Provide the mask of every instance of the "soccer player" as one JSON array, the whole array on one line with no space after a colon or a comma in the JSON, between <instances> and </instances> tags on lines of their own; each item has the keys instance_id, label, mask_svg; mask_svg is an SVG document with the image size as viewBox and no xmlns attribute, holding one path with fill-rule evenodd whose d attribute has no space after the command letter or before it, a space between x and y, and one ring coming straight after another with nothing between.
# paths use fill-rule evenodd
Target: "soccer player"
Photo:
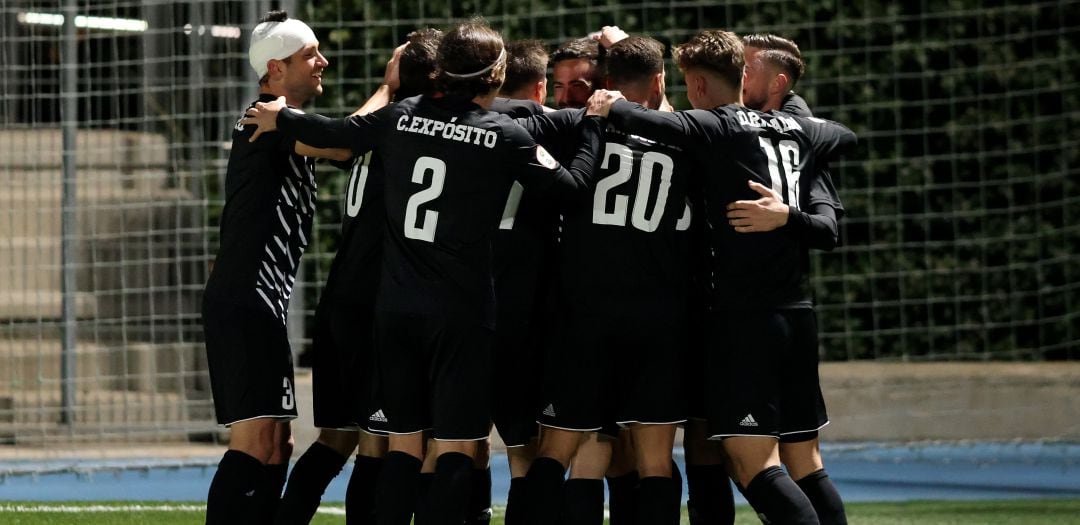
<instances>
[{"instance_id":1,"label":"soccer player","mask_svg":"<svg viewBox=\"0 0 1080 525\"><path fill-rule=\"evenodd\" d=\"M778 114L765 114L740 107L744 61L742 41L730 32L704 31L676 50L675 57L686 78L689 99L695 107L716 109L671 113L654 112L628 103L616 103L611 110L611 124L635 132L651 132L661 140L677 141L692 152L704 172L700 182L706 207L710 252L710 323L714 325L705 359L706 375L713 380L704 388L710 438L723 440L724 448L732 460L733 477L756 511L770 523L820 523L811 502L780 467L779 436L816 431L828 421L817 378L817 348L812 310L807 302L798 236L778 231L745 236L727 224L726 205L755 195L747 180L773 188L793 211L796 224L828 236L829 222L809 219L800 207L810 207L814 214L828 216L833 208L810 204L800 190L800 173L813 173L818 166L854 143L855 135L837 123Z\"/></svg>"},{"instance_id":2,"label":"soccer player","mask_svg":"<svg viewBox=\"0 0 1080 525\"><path fill-rule=\"evenodd\" d=\"M203 297L203 323L217 422L231 428L229 449L222 458L208 491L206 522L210 524L251 522L268 523L274 518L292 449L289 421L297 417L292 358L286 328L287 308L299 262L310 237L316 188L311 160L293 152L294 145L277 133L255 143L248 141L255 129L236 122L226 176L226 204L222 214L220 248ZM322 92L321 76L328 63L311 28L281 11L269 13L253 31L249 52L250 63L259 77L259 101L282 99L290 106L300 107Z\"/></svg>"},{"instance_id":3,"label":"soccer player","mask_svg":"<svg viewBox=\"0 0 1080 525\"><path fill-rule=\"evenodd\" d=\"M284 109L282 100L256 105L243 122L258 124L262 133L277 128L315 147L347 147L358 153L377 151L386 174L386 222L384 256L375 313L377 371L390 441L378 488L378 524L407 524L425 442L421 432L432 428L437 464L426 507L417 517L417 523L462 523L477 442L487 437L490 423L491 355L490 350L494 308L490 244L513 181L518 179L526 189L550 193L554 199L569 200L588 189L594 161L599 155L602 118L588 117L581 128L581 146L570 170L560 165L507 117L486 111L500 87L505 69L505 49L500 35L478 18L455 26L440 43L436 84L444 97L413 97L369 115L334 120ZM590 114L600 116L608 105L589 107Z\"/></svg>"},{"instance_id":4,"label":"soccer player","mask_svg":"<svg viewBox=\"0 0 1080 525\"><path fill-rule=\"evenodd\" d=\"M590 37L582 37L565 43L552 54L550 60L552 66L553 76L552 80L555 106L561 109L585 107L590 96L599 85L600 70L598 66L599 43Z\"/></svg>"},{"instance_id":5,"label":"soccer player","mask_svg":"<svg viewBox=\"0 0 1080 525\"><path fill-rule=\"evenodd\" d=\"M364 155L352 164L343 207L341 240L315 314L312 357L315 426L320 428L319 437L298 460L292 470L276 520L280 524L308 523L316 512L325 489L341 470L354 449L359 446L346 494L346 510L350 523L370 523L374 512L374 488L387 446L386 436L362 430L378 429L379 409L372 398L373 307L382 257L383 176L377 168L372 174L371 155ZM442 32L432 29L423 29L409 33L407 44L397 47L387 65L383 83L372 97L356 114L367 114L382 107L393 96L403 98L433 91L430 73L434 71L435 52Z\"/></svg>"},{"instance_id":6,"label":"soccer player","mask_svg":"<svg viewBox=\"0 0 1080 525\"><path fill-rule=\"evenodd\" d=\"M500 96L512 99L531 100L543 106L547 96L547 82L546 73L548 62L548 55L542 42L538 40L518 40L507 43L507 63L506 80L500 90Z\"/></svg>"},{"instance_id":7,"label":"soccer player","mask_svg":"<svg viewBox=\"0 0 1080 525\"><path fill-rule=\"evenodd\" d=\"M678 523L679 504L671 467L671 454L676 425L685 419L681 383L686 291L686 230L690 221L686 198L689 162L682 149L655 139L645 131L634 134L609 126L607 143L593 197L564 212L559 275L559 332L548 354L555 366L550 367L539 456L529 471L530 523L557 523L559 509L550 504L563 490L563 476L582 440L589 439L611 421L630 428L634 443L635 461L641 477L637 507L638 523ZM608 81L627 97L657 109L664 98L663 44L647 37L631 36L613 45L608 55ZM595 497L578 498L578 504L569 508L564 523L600 523L603 518L603 479L607 462L595 470L590 488L583 477L575 490L591 490ZM573 495L568 482L568 499Z\"/></svg>"},{"instance_id":8,"label":"soccer player","mask_svg":"<svg viewBox=\"0 0 1080 525\"><path fill-rule=\"evenodd\" d=\"M750 234L778 229L790 233L801 232L803 272L804 280L809 278L809 248L830 250L836 246L835 224L822 229L828 235L815 235L816 230L796 221L839 221L845 213L829 173L823 166L804 187L809 187L809 204L814 207L823 206L832 209L832 216L824 214L793 215L792 209L772 189L759 185L753 187L761 195L760 199L736 201L728 206L727 218L736 231ZM743 91L745 105L763 111L779 110L801 116L812 117L806 102L792 90L805 68L798 46L794 42L776 35L745 35L746 79ZM810 500L822 524L846 524L846 515L841 497L825 471L820 453L818 431L781 435L780 458L792 478ZM816 330L813 339L807 346L817 347ZM810 291L808 282L802 289Z\"/></svg>"}]
</instances>

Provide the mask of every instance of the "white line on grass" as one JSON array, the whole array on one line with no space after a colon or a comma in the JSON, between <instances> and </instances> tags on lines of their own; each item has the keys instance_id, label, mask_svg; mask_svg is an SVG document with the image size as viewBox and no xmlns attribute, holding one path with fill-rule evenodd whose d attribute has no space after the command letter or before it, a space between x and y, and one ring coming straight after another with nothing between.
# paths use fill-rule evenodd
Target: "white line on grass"
<instances>
[{"instance_id":1,"label":"white line on grass","mask_svg":"<svg viewBox=\"0 0 1080 525\"><path fill-rule=\"evenodd\" d=\"M0 505L0 513L94 513L117 512L204 512L206 507L202 505L118 505L114 506L100 505L77 506L73 505ZM345 512L344 508L330 507L318 508L318 513L343 516Z\"/></svg>"}]
</instances>

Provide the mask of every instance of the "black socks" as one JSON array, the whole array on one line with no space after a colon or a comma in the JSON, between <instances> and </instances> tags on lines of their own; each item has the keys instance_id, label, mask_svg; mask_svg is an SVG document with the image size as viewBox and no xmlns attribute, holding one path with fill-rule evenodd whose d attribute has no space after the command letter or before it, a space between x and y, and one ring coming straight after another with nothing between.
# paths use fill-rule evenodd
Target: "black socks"
<instances>
[{"instance_id":1,"label":"black socks","mask_svg":"<svg viewBox=\"0 0 1080 525\"><path fill-rule=\"evenodd\" d=\"M229 449L224 454L209 488L207 501L206 524L211 525L241 523L251 521L254 514L256 502L255 495L263 474L264 467L260 461L245 453Z\"/></svg>"},{"instance_id":2,"label":"black socks","mask_svg":"<svg viewBox=\"0 0 1080 525\"><path fill-rule=\"evenodd\" d=\"M735 517L735 512L733 494L728 474L723 464L716 465L687 465L686 470L687 489L689 497L688 508L691 525L733 525Z\"/></svg>"},{"instance_id":3,"label":"black socks","mask_svg":"<svg viewBox=\"0 0 1080 525\"><path fill-rule=\"evenodd\" d=\"M846 525L847 521L843 503L839 494L825 470L821 469L812 473L797 481L796 484L809 499L822 525Z\"/></svg>"},{"instance_id":4,"label":"black socks","mask_svg":"<svg viewBox=\"0 0 1080 525\"><path fill-rule=\"evenodd\" d=\"M376 510L376 524L381 525L409 525L413 514L419 482L419 474L422 464L421 460L403 452L392 451L387 453L377 482L375 502Z\"/></svg>"},{"instance_id":5,"label":"black socks","mask_svg":"<svg viewBox=\"0 0 1080 525\"><path fill-rule=\"evenodd\" d=\"M639 480L637 525L678 525L680 520L680 513L681 503L678 496L678 485L674 479L669 477L646 477Z\"/></svg>"},{"instance_id":6,"label":"black socks","mask_svg":"<svg viewBox=\"0 0 1080 525\"><path fill-rule=\"evenodd\" d=\"M263 466L261 477L256 488L255 501L255 523L273 523L281 502L282 490L285 485L289 466L287 462L283 464L269 464Z\"/></svg>"},{"instance_id":7,"label":"black socks","mask_svg":"<svg viewBox=\"0 0 1080 525\"><path fill-rule=\"evenodd\" d=\"M506 512L504 518L504 525L525 525L525 521L526 511L525 507L528 503L527 486L527 482L525 477L519 477L515 478L511 478L507 501Z\"/></svg>"},{"instance_id":8,"label":"black socks","mask_svg":"<svg viewBox=\"0 0 1080 525\"><path fill-rule=\"evenodd\" d=\"M784 470L776 465L765 469L756 475L742 493L766 525L816 525L820 523L810 501Z\"/></svg>"},{"instance_id":9,"label":"black socks","mask_svg":"<svg viewBox=\"0 0 1080 525\"><path fill-rule=\"evenodd\" d=\"M563 498L563 489L565 469L559 461L548 457L537 457L531 466L526 477L528 496L528 503L526 507L525 517L527 525L550 525L559 522Z\"/></svg>"},{"instance_id":10,"label":"black socks","mask_svg":"<svg viewBox=\"0 0 1080 525\"><path fill-rule=\"evenodd\" d=\"M309 523L319 506L325 489L340 472L348 459L324 444L315 441L297 461L292 470L274 522L278 525L292 525Z\"/></svg>"},{"instance_id":11,"label":"black socks","mask_svg":"<svg viewBox=\"0 0 1080 525\"><path fill-rule=\"evenodd\" d=\"M354 462L354 467L346 491L346 525L372 525L376 523L375 516L375 507L376 487L384 462L384 458L358 455Z\"/></svg>"},{"instance_id":12,"label":"black socks","mask_svg":"<svg viewBox=\"0 0 1080 525\"><path fill-rule=\"evenodd\" d=\"M604 520L604 481L597 479L570 479L564 482L563 518L559 523L566 525L602 525Z\"/></svg>"},{"instance_id":13,"label":"black socks","mask_svg":"<svg viewBox=\"0 0 1080 525\"><path fill-rule=\"evenodd\" d=\"M472 484L473 460L466 454L455 452L447 452L438 456L435 472L428 495L426 506L417 512L416 525L460 525L465 521Z\"/></svg>"},{"instance_id":14,"label":"black socks","mask_svg":"<svg viewBox=\"0 0 1080 525\"><path fill-rule=\"evenodd\" d=\"M636 497L636 491L639 479L637 470L619 476L606 478L609 492L609 525L634 525L636 521L637 506Z\"/></svg>"},{"instance_id":15,"label":"black socks","mask_svg":"<svg viewBox=\"0 0 1080 525\"><path fill-rule=\"evenodd\" d=\"M471 485L472 483L470 504L467 510L465 525L489 525L492 517L491 500L492 481L490 468L482 469L474 469L472 470Z\"/></svg>"}]
</instances>

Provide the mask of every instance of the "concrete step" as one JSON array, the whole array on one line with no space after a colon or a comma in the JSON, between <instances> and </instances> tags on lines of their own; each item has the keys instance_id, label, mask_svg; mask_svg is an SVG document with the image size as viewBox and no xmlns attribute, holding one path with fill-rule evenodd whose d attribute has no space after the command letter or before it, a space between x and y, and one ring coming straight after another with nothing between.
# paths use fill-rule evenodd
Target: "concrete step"
<instances>
[{"instance_id":1,"label":"concrete step","mask_svg":"<svg viewBox=\"0 0 1080 525\"><path fill-rule=\"evenodd\" d=\"M62 293L58 290L48 290L42 289L18 291L0 289L0 319L9 320L54 320L62 318ZM76 317L83 319L95 316L98 310L97 305L97 300L94 294L89 292L75 292L75 303Z\"/></svg>"},{"instance_id":2,"label":"concrete step","mask_svg":"<svg viewBox=\"0 0 1080 525\"><path fill-rule=\"evenodd\" d=\"M103 390L118 390L149 393L184 393L190 397L205 397L209 389L205 351L201 343L192 342L170 343L118 343L113 345L101 343L78 341L75 347L74 381L77 389L92 391ZM61 377L62 340L58 339L0 339L0 390L21 391L33 391L59 384Z\"/></svg>"},{"instance_id":3,"label":"concrete step","mask_svg":"<svg viewBox=\"0 0 1080 525\"><path fill-rule=\"evenodd\" d=\"M163 167L168 163L169 149L164 136L159 134L114 130L78 130L76 136L76 162L79 167L95 167L120 171L149 167ZM0 130L0 168L28 168L35 169L58 168L62 165L63 151L62 129L58 128L45 129L10 129Z\"/></svg>"}]
</instances>

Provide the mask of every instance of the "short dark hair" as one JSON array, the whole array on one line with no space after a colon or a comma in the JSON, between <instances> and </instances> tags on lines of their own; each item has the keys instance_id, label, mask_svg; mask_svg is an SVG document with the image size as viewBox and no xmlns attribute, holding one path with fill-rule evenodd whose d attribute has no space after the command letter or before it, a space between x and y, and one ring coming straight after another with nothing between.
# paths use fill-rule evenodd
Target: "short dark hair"
<instances>
[{"instance_id":1,"label":"short dark hair","mask_svg":"<svg viewBox=\"0 0 1080 525\"><path fill-rule=\"evenodd\" d=\"M673 53L674 58L680 69L684 71L697 68L705 69L716 74L734 88L740 88L742 84L743 69L745 64L744 47L741 39L732 32L719 30L703 30L687 42L676 47Z\"/></svg>"},{"instance_id":2,"label":"short dark hair","mask_svg":"<svg viewBox=\"0 0 1080 525\"><path fill-rule=\"evenodd\" d=\"M276 22L285 22L288 18L288 14L286 10L270 10L260 19L259 23ZM260 86L268 85L269 79L269 74L267 73L260 78L258 82ZM291 60L291 56L282 60L288 64Z\"/></svg>"},{"instance_id":3,"label":"short dark hair","mask_svg":"<svg viewBox=\"0 0 1080 525\"><path fill-rule=\"evenodd\" d=\"M496 63L505 49L501 35L481 17L475 17L467 21L458 24L445 34L439 46L437 56L437 67L434 76L436 88L448 95L455 95L470 99L500 89L504 76L506 62ZM483 74L463 78L452 75L465 75L484 70L494 65Z\"/></svg>"},{"instance_id":4,"label":"short dark hair","mask_svg":"<svg viewBox=\"0 0 1080 525\"><path fill-rule=\"evenodd\" d=\"M286 10L270 10L260 21L260 23L273 22L285 22L288 18L288 14Z\"/></svg>"},{"instance_id":5,"label":"short dark hair","mask_svg":"<svg viewBox=\"0 0 1080 525\"><path fill-rule=\"evenodd\" d=\"M644 36L632 35L616 43L609 48L605 62L607 74L610 80L617 85L625 83L632 83L650 79L655 75L664 71L664 62L663 57L665 46L657 40Z\"/></svg>"},{"instance_id":6,"label":"short dark hair","mask_svg":"<svg viewBox=\"0 0 1080 525\"><path fill-rule=\"evenodd\" d=\"M767 61L782 70L791 80L789 88L793 87L805 72L805 65L799 47L794 41L772 34L751 34L743 37L744 47L752 47L762 50L756 55L759 59Z\"/></svg>"},{"instance_id":7,"label":"short dark hair","mask_svg":"<svg viewBox=\"0 0 1080 525\"><path fill-rule=\"evenodd\" d=\"M598 41L588 37L584 37L566 42L553 53L550 58L550 63L555 64L563 60L576 59L587 59L596 62L600 53Z\"/></svg>"},{"instance_id":8,"label":"short dark hair","mask_svg":"<svg viewBox=\"0 0 1080 525\"><path fill-rule=\"evenodd\" d=\"M537 40L516 40L507 44L507 59L506 76L501 89L502 93L513 93L530 84L542 81L546 76L548 56L544 42Z\"/></svg>"},{"instance_id":9,"label":"short dark hair","mask_svg":"<svg viewBox=\"0 0 1080 525\"><path fill-rule=\"evenodd\" d=\"M399 100L413 96L434 92L433 74L436 69L437 52L443 36L442 31L432 28L422 28L408 34L408 44L401 53L399 61L399 87L395 94L395 99Z\"/></svg>"}]
</instances>

